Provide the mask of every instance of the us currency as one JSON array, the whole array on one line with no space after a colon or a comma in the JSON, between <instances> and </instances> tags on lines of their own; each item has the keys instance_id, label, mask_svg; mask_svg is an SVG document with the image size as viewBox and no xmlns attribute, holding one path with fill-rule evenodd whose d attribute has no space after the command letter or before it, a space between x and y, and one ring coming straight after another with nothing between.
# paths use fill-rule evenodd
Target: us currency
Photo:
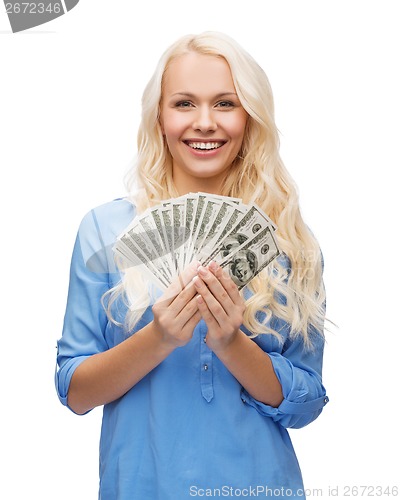
<instances>
[{"instance_id":1,"label":"us currency","mask_svg":"<svg viewBox=\"0 0 400 500\"><path fill-rule=\"evenodd\" d=\"M192 250L193 254L196 259L198 258L199 251L206 236L210 229L221 206L221 201L216 199L208 199L205 203L202 213L202 217L198 224L196 234L193 238Z\"/></svg>"},{"instance_id":2,"label":"us currency","mask_svg":"<svg viewBox=\"0 0 400 500\"><path fill-rule=\"evenodd\" d=\"M165 255L165 250L163 246L163 242L158 230L156 226L150 209L147 209L139 218L139 222L143 229L148 240L150 241L152 249L152 254L156 257L158 261L166 272L170 279L172 279L172 269L168 261L168 255L169 254Z\"/></svg>"},{"instance_id":3,"label":"us currency","mask_svg":"<svg viewBox=\"0 0 400 500\"><path fill-rule=\"evenodd\" d=\"M240 290L245 286L258 274L274 260L280 253L279 249L274 236L272 226L266 226L251 239L246 240L243 244L233 250L221 248L216 260L222 268L226 268L231 278Z\"/></svg>"},{"instance_id":4,"label":"us currency","mask_svg":"<svg viewBox=\"0 0 400 500\"><path fill-rule=\"evenodd\" d=\"M133 239L126 233L118 239L114 247L114 252L120 255L128 265L138 266L146 276L151 277L153 282L161 289L165 289L169 284L169 280L159 273L157 269L146 254L142 252L141 248L136 244L135 239Z\"/></svg>"},{"instance_id":5,"label":"us currency","mask_svg":"<svg viewBox=\"0 0 400 500\"><path fill-rule=\"evenodd\" d=\"M115 246L113 248L117 261L122 261L120 268L122 270L133 266L158 288L164 291L167 287L157 276L149 267L138 259L137 260L131 251L127 255L122 248Z\"/></svg>"},{"instance_id":6,"label":"us currency","mask_svg":"<svg viewBox=\"0 0 400 500\"><path fill-rule=\"evenodd\" d=\"M185 196L185 230L184 253L184 260L183 264L185 268L189 264L188 255L188 250L190 242L190 237L192 233L192 230L194 222L194 216L196 211L198 199L198 195L195 193L190 193Z\"/></svg>"},{"instance_id":7,"label":"us currency","mask_svg":"<svg viewBox=\"0 0 400 500\"><path fill-rule=\"evenodd\" d=\"M212 260L217 260L229 269L233 280L241 287L260 271L276 253L277 246L273 234L276 226L257 205L244 205L240 199L203 193L190 193L182 197L166 200L136 217L116 242L114 250L116 254L132 265L138 266L148 276L154 276L153 282L163 290L192 262L194 257L206 265ZM257 246L260 238L265 240L261 248ZM255 248L246 247L250 242Z\"/></svg>"},{"instance_id":8,"label":"us currency","mask_svg":"<svg viewBox=\"0 0 400 500\"><path fill-rule=\"evenodd\" d=\"M223 201L215 217L211 226L205 236L198 251L198 258L200 261L207 258L212 252L215 247L220 235L224 232L225 235L228 230L228 226L234 211L237 218L238 216L245 213L246 208L239 208L235 203L231 203L227 201ZM231 223L232 225L236 219L234 216Z\"/></svg>"},{"instance_id":9,"label":"us currency","mask_svg":"<svg viewBox=\"0 0 400 500\"><path fill-rule=\"evenodd\" d=\"M161 215L165 230L167 245L166 251L170 253L172 262L172 276L177 276L177 263L175 258L175 254L173 246L173 232L172 211L172 207L165 206L160 209Z\"/></svg>"},{"instance_id":10,"label":"us currency","mask_svg":"<svg viewBox=\"0 0 400 500\"><path fill-rule=\"evenodd\" d=\"M241 200L238 198L232 198L227 196L215 195L209 193L199 192L197 194L199 201L197 207L200 207L201 211L197 210L195 220L196 222L193 227L191 251L192 249L191 257L196 257L196 254L203 243L204 239L208 232L218 212L219 208L224 201L238 206L242 206Z\"/></svg>"},{"instance_id":11,"label":"us currency","mask_svg":"<svg viewBox=\"0 0 400 500\"><path fill-rule=\"evenodd\" d=\"M230 237L230 241L231 245L234 245L235 238L237 246L241 244L248 239L252 237L259 231L270 225L271 229L276 229L275 225L269 217L256 205L252 204L246 213L229 229L228 227L230 223L227 224L226 231L220 236L215 244L215 248L205 260L203 265L207 265L219 251L221 245L223 245L226 238Z\"/></svg>"},{"instance_id":12,"label":"us currency","mask_svg":"<svg viewBox=\"0 0 400 500\"><path fill-rule=\"evenodd\" d=\"M150 211L152 217L160 239L163 253L164 253L167 264L168 265L171 277L173 276L173 271L174 267L173 265L171 253L169 249L169 246L165 227L159 207L153 207Z\"/></svg>"},{"instance_id":13,"label":"us currency","mask_svg":"<svg viewBox=\"0 0 400 500\"><path fill-rule=\"evenodd\" d=\"M153 248L150 241L143 230L139 220L128 232L125 237L121 238L122 243L127 244L130 239L136 244L132 249L139 249L140 255L137 253L138 257L151 268L156 275L163 283L168 284L170 280L170 278L167 272L164 268L157 254Z\"/></svg>"},{"instance_id":14,"label":"us currency","mask_svg":"<svg viewBox=\"0 0 400 500\"><path fill-rule=\"evenodd\" d=\"M192 227L191 239L188 245L187 250L188 254L187 255L187 262L191 262L194 257L193 249L193 245L195 238L196 240L199 225L201 222L204 207L205 207L206 200L209 195L201 193L198 194L198 199Z\"/></svg>"},{"instance_id":15,"label":"us currency","mask_svg":"<svg viewBox=\"0 0 400 500\"><path fill-rule=\"evenodd\" d=\"M176 201L172 203L173 238L173 244L174 258L176 263L177 269L178 275L183 271L184 251L185 223L185 201Z\"/></svg>"},{"instance_id":16,"label":"us currency","mask_svg":"<svg viewBox=\"0 0 400 500\"><path fill-rule=\"evenodd\" d=\"M214 251L217 251L221 242L224 238L232 229L236 225L237 221L244 216L246 212L243 212L242 208L236 207L233 211L228 219L228 221L222 226L222 230L218 233L212 239L208 244L206 250L205 248L203 253L207 251L206 255L201 261L203 265L207 265L211 261L213 257Z\"/></svg>"},{"instance_id":17,"label":"us currency","mask_svg":"<svg viewBox=\"0 0 400 500\"><path fill-rule=\"evenodd\" d=\"M217 200L221 202L225 201L229 203L232 203L236 205L243 205L242 201L240 198L236 198L222 195L217 195L209 193L203 192L200 192L196 193L190 193L199 196L204 196L208 199L212 199Z\"/></svg>"}]
</instances>

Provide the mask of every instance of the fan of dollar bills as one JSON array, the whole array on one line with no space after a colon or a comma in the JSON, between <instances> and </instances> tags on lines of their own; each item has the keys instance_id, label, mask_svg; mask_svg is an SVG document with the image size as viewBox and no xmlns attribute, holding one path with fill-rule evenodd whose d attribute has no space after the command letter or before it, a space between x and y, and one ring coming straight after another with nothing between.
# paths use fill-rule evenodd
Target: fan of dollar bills
<instances>
[{"instance_id":1,"label":"fan of dollar bills","mask_svg":"<svg viewBox=\"0 0 400 500\"><path fill-rule=\"evenodd\" d=\"M244 205L241 199L203 193L190 193L181 197L167 200L159 205L152 207L136 217L122 235L118 237L114 250L118 257L122 257L127 266L139 266L141 271L159 288L166 289L177 276L195 259L205 266L213 260L227 270L239 289L243 287L280 254L274 233L276 226L256 204Z\"/></svg>"}]
</instances>

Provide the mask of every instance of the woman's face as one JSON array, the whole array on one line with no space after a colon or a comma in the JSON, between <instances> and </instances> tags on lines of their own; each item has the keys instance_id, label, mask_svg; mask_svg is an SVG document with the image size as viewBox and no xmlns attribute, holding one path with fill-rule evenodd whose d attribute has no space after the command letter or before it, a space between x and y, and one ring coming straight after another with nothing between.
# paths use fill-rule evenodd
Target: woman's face
<instances>
[{"instance_id":1,"label":"woman's face","mask_svg":"<svg viewBox=\"0 0 400 500\"><path fill-rule=\"evenodd\" d=\"M242 106L236 93L229 66L225 60L214 56L202 55L192 52L172 61L164 75L160 123L169 149L173 159L173 180L180 194L208 189L210 193L219 191L223 179L239 152L242 144L248 115Z\"/></svg>"}]
</instances>

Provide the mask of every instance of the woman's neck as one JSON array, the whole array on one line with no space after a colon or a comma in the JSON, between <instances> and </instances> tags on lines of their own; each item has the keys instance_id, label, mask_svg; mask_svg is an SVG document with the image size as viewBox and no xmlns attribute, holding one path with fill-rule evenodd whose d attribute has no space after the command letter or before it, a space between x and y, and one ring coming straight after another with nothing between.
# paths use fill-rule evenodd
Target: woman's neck
<instances>
[{"instance_id":1,"label":"woman's neck","mask_svg":"<svg viewBox=\"0 0 400 500\"><path fill-rule=\"evenodd\" d=\"M174 185L180 197L191 192L203 192L218 195L222 194L222 183L220 179L209 178L201 179L196 179L183 181L182 179L173 179Z\"/></svg>"}]
</instances>

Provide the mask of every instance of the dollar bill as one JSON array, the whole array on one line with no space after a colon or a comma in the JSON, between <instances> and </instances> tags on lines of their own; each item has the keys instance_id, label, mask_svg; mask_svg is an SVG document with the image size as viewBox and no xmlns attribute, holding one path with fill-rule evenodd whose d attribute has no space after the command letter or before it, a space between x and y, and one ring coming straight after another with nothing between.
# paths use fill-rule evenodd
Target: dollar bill
<instances>
[{"instance_id":1,"label":"dollar bill","mask_svg":"<svg viewBox=\"0 0 400 500\"><path fill-rule=\"evenodd\" d=\"M216 262L223 268L227 269L230 276L240 290L245 286L258 274L272 262L280 253L273 231L275 231L269 226L266 227L260 231L251 239L246 240L243 244L233 248L228 245L226 248L222 247L217 257Z\"/></svg>"},{"instance_id":2,"label":"dollar bill","mask_svg":"<svg viewBox=\"0 0 400 500\"><path fill-rule=\"evenodd\" d=\"M170 249L169 248L168 240L166 232L166 228L163 222L162 214L161 214L160 210L157 206L156 208L151 208L150 211L152 217L161 242L162 251L165 255L166 263L169 269L169 273L172 277L174 268Z\"/></svg>"},{"instance_id":3,"label":"dollar bill","mask_svg":"<svg viewBox=\"0 0 400 500\"><path fill-rule=\"evenodd\" d=\"M224 244L225 238L230 238L231 243L236 239L238 244L241 244L248 239L253 237L258 232L266 227L277 228L271 220L257 205L252 204L246 213L234 223L230 222L229 227L227 223L224 233L220 236L215 244L215 248L205 260L203 265L207 265L219 251L219 247Z\"/></svg>"},{"instance_id":4,"label":"dollar bill","mask_svg":"<svg viewBox=\"0 0 400 500\"><path fill-rule=\"evenodd\" d=\"M172 279L172 267L169 262L170 254L165 254L163 242L162 238L156 225L150 208L139 217L139 224L141 225L146 236L151 245L152 255L156 258L158 262L169 277L169 279Z\"/></svg>"},{"instance_id":5,"label":"dollar bill","mask_svg":"<svg viewBox=\"0 0 400 500\"><path fill-rule=\"evenodd\" d=\"M191 240L190 239L194 222L194 217L196 212L198 199L198 194L194 193L189 193L185 198L185 230L184 255L184 262L183 264L185 268L189 264L188 253L189 245Z\"/></svg>"},{"instance_id":6,"label":"dollar bill","mask_svg":"<svg viewBox=\"0 0 400 500\"><path fill-rule=\"evenodd\" d=\"M220 239L228 231L229 225L233 225L239 214L244 214L246 210L245 208L239 208L236 203L231 203L227 201L223 201L213 221L198 250L198 260L205 260L210 255Z\"/></svg>"},{"instance_id":7,"label":"dollar bill","mask_svg":"<svg viewBox=\"0 0 400 500\"><path fill-rule=\"evenodd\" d=\"M204 193L198 193L198 198L195 212L193 221L191 238L187 248L188 256L187 254L188 263L194 259L193 247L194 249L194 241L197 237L198 231L201 221L203 215L203 211L208 195Z\"/></svg>"},{"instance_id":8,"label":"dollar bill","mask_svg":"<svg viewBox=\"0 0 400 500\"><path fill-rule=\"evenodd\" d=\"M140 246L137 245L134 240L130 238L126 233L117 242L113 249L117 256L119 256L127 267L132 266L138 266L145 275L150 278L155 285L162 290L167 288L169 284L169 280L164 278L164 276L160 275L157 269L149 259L147 255L142 252Z\"/></svg>"},{"instance_id":9,"label":"dollar bill","mask_svg":"<svg viewBox=\"0 0 400 500\"><path fill-rule=\"evenodd\" d=\"M184 251L185 223L185 201L176 201L171 204L172 208L173 237L173 246L174 258L176 265L177 273L179 274L183 271Z\"/></svg>"},{"instance_id":10,"label":"dollar bill","mask_svg":"<svg viewBox=\"0 0 400 500\"><path fill-rule=\"evenodd\" d=\"M172 269L171 270L173 278L177 275L177 264L174 251L173 244L173 228L172 211L172 207L166 205L161 208L160 209L161 216L165 231L167 247L165 250L170 254L171 258Z\"/></svg>"},{"instance_id":11,"label":"dollar bill","mask_svg":"<svg viewBox=\"0 0 400 500\"><path fill-rule=\"evenodd\" d=\"M193 238L192 251L194 258L198 259L200 250L203 244L203 242L211 227L221 206L221 201L216 199L208 199L205 203L201 216L201 219L198 224L196 234Z\"/></svg>"}]
</instances>

